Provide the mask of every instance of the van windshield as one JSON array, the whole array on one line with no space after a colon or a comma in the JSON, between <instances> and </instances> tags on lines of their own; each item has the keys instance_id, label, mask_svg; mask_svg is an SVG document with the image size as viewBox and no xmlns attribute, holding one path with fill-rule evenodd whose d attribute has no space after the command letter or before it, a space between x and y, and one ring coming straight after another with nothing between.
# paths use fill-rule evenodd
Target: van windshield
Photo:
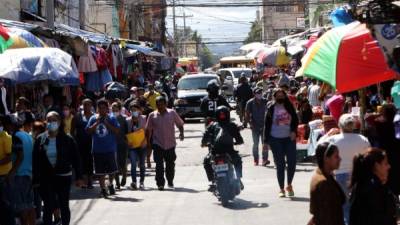
<instances>
[{"instance_id":1,"label":"van windshield","mask_svg":"<svg viewBox=\"0 0 400 225\"><path fill-rule=\"evenodd\" d=\"M210 80L216 80L216 78L214 77L200 77L198 78L193 78L181 79L178 84L178 86L177 86L179 90L188 90L203 89L207 89L207 85Z\"/></svg>"},{"instance_id":2,"label":"van windshield","mask_svg":"<svg viewBox=\"0 0 400 225\"><path fill-rule=\"evenodd\" d=\"M241 74L244 73L247 78L251 78L252 74L252 71L250 70L244 70L240 71L241 70L237 71L232 71L234 75L234 78L240 78Z\"/></svg>"}]
</instances>

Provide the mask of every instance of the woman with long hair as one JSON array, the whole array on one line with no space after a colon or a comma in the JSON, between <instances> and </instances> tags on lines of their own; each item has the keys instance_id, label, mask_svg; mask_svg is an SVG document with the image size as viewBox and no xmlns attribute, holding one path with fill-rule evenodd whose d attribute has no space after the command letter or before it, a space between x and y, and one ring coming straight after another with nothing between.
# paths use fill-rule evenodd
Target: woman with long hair
<instances>
[{"instance_id":1,"label":"woman with long hair","mask_svg":"<svg viewBox=\"0 0 400 225\"><path fill-rule=\"evenodd\" d=\"M355 156L353 162L353 169L350 187L352 191L350 202L351 203L350 214L350 225L397 225L396 210L396 198L387 185L389 171L390 167L387 156L385 151L377 148L369 148L366 152Z\"/></svg>"},{"instance_id":2,"label":"woman with long hair","mask_svg":"<svg viewBox=\"0 0 400 225\"><path fill-rule=\"evenodd\" d=\"M343 204L345 203L346 199L344 192L334 178L333 171L339 168L341 160L338 147L331 143L325 142L318 145L316 149L316 158L318 166L311 180L310 197L310 212L313 216L308 224L309 225L344 225Z\"/></svg>"},{"instance_id":3,"label":"woman with long hair","mask_svg":"<svg viewBox=\"0 0 400 225\"><path fill-rule=\"evenodd\" d=\"M286 189L289 197L294 197L294 191L292 186L292 182L295 174L296 166L296 140L298 124L298 117L294 107L287 96L286 92L282 89L279 88L274 91L274 100L268 107L265 114L264 137L264 144L268 144L271 148L273 155L275 164L277 168L277 177L280 189L279 197L286 197L286 193L284 187L286 162L287 164L287 185Z\"/></svg>"}]
</instances>

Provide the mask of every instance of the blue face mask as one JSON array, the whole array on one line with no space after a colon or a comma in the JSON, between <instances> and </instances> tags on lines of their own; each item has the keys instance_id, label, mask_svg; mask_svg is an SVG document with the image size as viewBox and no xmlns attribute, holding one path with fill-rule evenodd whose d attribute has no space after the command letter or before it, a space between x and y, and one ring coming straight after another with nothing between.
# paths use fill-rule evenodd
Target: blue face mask
<instances>
[{"instance_id":1,"label":"blue face mask","mask_svg":"<svg viewBox=\"0 0 400 225\"><path fill-rule=\"evenodd\" d=\"M139 112L135 111L133 112L132 113L133 118L134 117L138 117L139 116Z\"/></svg>"},{"instance_id":2,"label":"blue face mask","mask_svg":"<svg viewBox=\"0 0 400 225\"><path fill-rule=\"evenodd\" d=\"M47 128L49 131L53 132L58 130L59 126L58 122L51 122L47 123Z\"/></svg>"}]
</instances>

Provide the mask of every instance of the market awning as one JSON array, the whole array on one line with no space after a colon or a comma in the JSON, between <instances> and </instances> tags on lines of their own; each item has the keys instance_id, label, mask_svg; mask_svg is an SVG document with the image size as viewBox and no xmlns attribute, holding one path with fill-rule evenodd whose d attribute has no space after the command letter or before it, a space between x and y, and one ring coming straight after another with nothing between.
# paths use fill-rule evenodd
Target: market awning
<instances>
[{"instance_id":1,"label":"market awning","mask_svg":"<svg viewBox=\"0 0 400 225\"><path fill-rule=\"evenodd\" d=\"M126 48L132 49L142 53L149 56L158 57L165 57L166 55L162 53L155 51L154 51L150 48L145 46L139 45L130 44L126 44Z\"/></svg>"}]
</instances>

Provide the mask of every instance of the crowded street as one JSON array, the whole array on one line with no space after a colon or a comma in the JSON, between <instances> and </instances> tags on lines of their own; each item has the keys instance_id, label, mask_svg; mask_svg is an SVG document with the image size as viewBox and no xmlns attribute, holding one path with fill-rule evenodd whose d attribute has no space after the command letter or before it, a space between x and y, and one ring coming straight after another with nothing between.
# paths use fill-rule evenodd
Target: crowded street
<instances>
[{"instance_id":1,"label":"crowded street","mask_svg":"<svg viewBox=\"0 0 400 225\"><path fill-rule=\"evenodd\" d=\"M400 225L400 1L393 0L147 0L0 0L0 225L260 225Z\"/></svg>"},{"instance_id":2,"label":"crowded street","mask_svg":"<svg viewBox=\"0 0 400 225\"><path fill-rule=\"evenodd\" d=\"M224 225L229 224L247 224L251 225L264 224L284 225L289 224L306 224L309 219L308 213L309 191L309 180L315 167L309 163L302 163L298 165L295 179L293 184L296 192L296 197L284 199L278 199L276 191L276 179L273 165L266 167L254 167L251 152L251 134L249 129L244 130L242 134L245 140L245 144L237 148L243 157L244 171L243 181L245 188L232 204L226 208L222 207L213 194L207 191L207 180L203 167L203 158L208 149L199 147L204 127L198 120L192 120L185 124L185 140L177 145L177 152L175 186L175 190L158 191L154 179L154 168L147 171L145 191L132 191L129 187L125 187L114 196L109 199L98 199L98 189L90 190L73 189L71 196L71 210L75 217L71 220L71 224L82 225L96 224L100 225L113 224L128 225L133 223L161 225L206 224ZM290 212L289 216L284 212Z\"/></svg>"}]
</instances>

